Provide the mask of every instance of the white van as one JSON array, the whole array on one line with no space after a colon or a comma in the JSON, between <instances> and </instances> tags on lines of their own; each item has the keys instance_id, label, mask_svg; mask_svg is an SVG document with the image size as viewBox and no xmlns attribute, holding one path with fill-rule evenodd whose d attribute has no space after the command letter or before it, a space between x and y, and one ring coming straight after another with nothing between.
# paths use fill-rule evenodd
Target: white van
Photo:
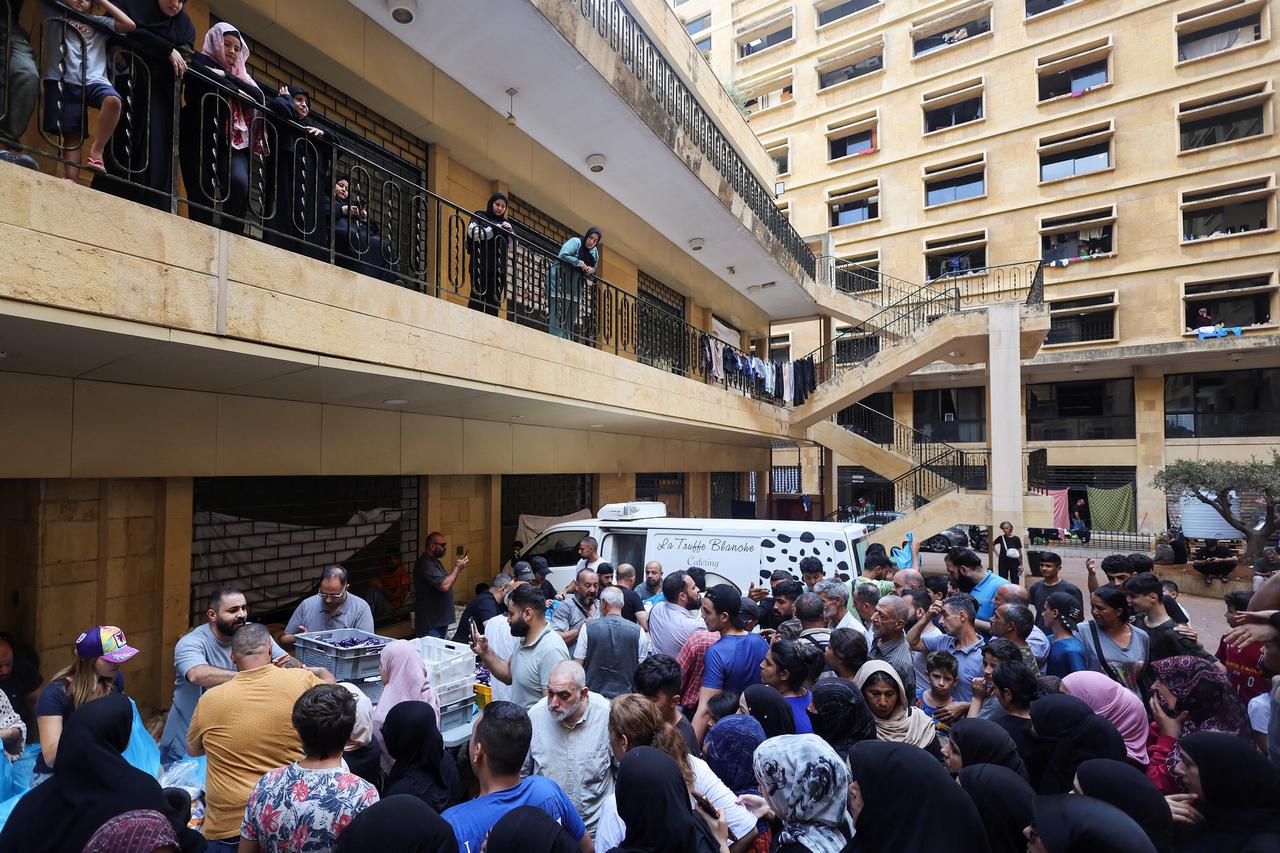
<instances>
[{"instance_id":1,"label":"white van","mask_svg":"<svg viewBox=\"0 0 1280 853\"><path fill-rule=\"evenodd\" d=\"M603 506L596 518L558 523L550 527L521 553L520 560L542 555L549 562L551 584L560 590L573 579L579 541L590 535L598 541L600 558L614 566L627 562L637 569L638 588L642 593L644 564L657 560L665 573L696 567L705 569L707 587L728 582L744 593L753 582L758 586L775 570L788 570L799 580L799 560L811 556L822 560L827 575L852 577L859 573L866 547L866 527L860 524L804 521L667 518L665 505L659 502L630 502Z\"/></svg>"}]
</instances>

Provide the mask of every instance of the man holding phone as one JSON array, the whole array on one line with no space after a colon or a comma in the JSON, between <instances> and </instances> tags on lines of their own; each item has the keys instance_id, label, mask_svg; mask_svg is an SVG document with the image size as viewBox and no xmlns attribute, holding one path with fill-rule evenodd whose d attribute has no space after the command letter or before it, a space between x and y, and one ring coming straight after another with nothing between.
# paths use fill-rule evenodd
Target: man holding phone
<instances>
[{"instance_id":1,"label":"man holding phone","mask_svg":"<svg viewBox=\"0 0 1280 853\"><path fill-rule=\"evenodd\" d=\"M451 571L446 572L440 562L447 549L447 543L443 534L434 530L427 537L424 552L415 563L413 573L415 600L415 633L417 637L430 636L444 639L454 618L454 597L452 588L458 577L469 563L469 555L464 554L456 560Z\"/></svg>"}]
</instances>

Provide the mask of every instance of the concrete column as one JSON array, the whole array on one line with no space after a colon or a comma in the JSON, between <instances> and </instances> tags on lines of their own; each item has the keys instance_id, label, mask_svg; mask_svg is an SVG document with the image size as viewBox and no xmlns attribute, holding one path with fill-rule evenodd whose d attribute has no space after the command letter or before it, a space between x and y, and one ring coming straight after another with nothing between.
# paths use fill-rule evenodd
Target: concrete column
<instances>
[{"instance_id":1,"label":"concrete column","mask_svg":"<svg viewBox=\"0 0 1280 853\"><path fill-rule=\"evenodd\" d=\"M1165 465L1164 410L1164 376L1157 368L1139 368L1134 380L1135 402L1135 417L1136 519L1139 532L1159 532L1165 528L1167 521L1166 494L1152 485L1153 476Z\"/></svg>"},{"instance_id":2,"label":"concrete column","mask_svg":"<svg viewBox=\"0 0 1280 853\"><path fill-rule=\"evenodd\" d=\"M821 488L824 493L821 514L822 518L831 513L839 506L838 483L838 459L832 450L824 447L821 451L823 467Z\"/></svg>"},{"instance_id":3,"label":"concrete column","mask_svg":"<svg viewBox=\"0 0 1280 853\"><path fill-rule=\"evenodd\" d=\"M1002 521L1010 520L1015 531L1023 529L1023 482L1022 431L1019 417L1022 392L1019 343L1020 305L991 305L987 310L989 319L988 392L989 408L988 433L991 449L990 485L993 529Z\"/></svg>"},{"instance_id":4,"label":"concrete column","mask_svg":"<svg viewBox=\"0 0 1280 853\"><path fill-rule=\"evenodd\" d=\"M771 485L771 471L768 467L764 469L756 471L756 483L755 502L757 519L764 519L768 517L768 498Z\"/></svg>"},{"instance_id":5,"label":"concrete column","mask_svg":"<svg viewBox=\"0 0 1280 853\"><path fill-rule=\"evenodd\" d=\"M893 415L894 419L908 426L912 426L914 419L914 395L912 390L893 390Z\"/></svg>"}]
</instances>

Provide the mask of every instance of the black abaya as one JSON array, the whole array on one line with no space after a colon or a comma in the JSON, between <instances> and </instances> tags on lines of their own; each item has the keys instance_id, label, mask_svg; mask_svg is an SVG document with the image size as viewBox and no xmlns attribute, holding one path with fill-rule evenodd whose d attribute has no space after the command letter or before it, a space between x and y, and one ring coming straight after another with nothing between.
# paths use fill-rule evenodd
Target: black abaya
<instances>
[{"instance_id":1,"label":"black abaya","mask_svg":"<svg viewBox=\"0 0 1280 853\"><path fill-rule=\"evenodd\" d=\"M1032 823L1032 804L1036 794L1026 779L1006 767L994 764L977 764L964 767L958 776L960 786L971 798L978 811L987 833L992 853L1025 853L1027 846L1024 834L1024 828Z\"/></svg>"},{"instance_id":2,"label":"black abaya","mask_svg":"<svg viewBox=\"0 0 1280 853\"><path fill-rule=\"evenodd\" d=\"M387 796L356 815L338 837L334 853L458 853L459 849L453 829L443 818L418 798L406 795Z\"/></svg>"},{"instance_id":3,"label":"black abaya","mask_svg":"<svg viewBox=\"0 0 1280 853\"><path fill-rule=\"evenodd\" d=\"M306 95L306 91L291 85L288 95L279 95L267 101L266 108L283 120L272 123L276 131L270 167L274 174L271 216L267 224L266 242L321 260L328 260L330 224L326 215L329 210L327 198L330 182L328 175L333 150L329 134L314 136L302 128L319 128L310 118L299 118L294 94Z\"/></svg>"},{"instance_id":4,"label":"black abaya","mask_svg":"<svg viewBox=\"0 0 1280 853\"><path fill-rule=\"evenodd\" d=\"M713 853L719 848L705 820L690 807L689 792L680 769L669 755L654 747L638 747L627 752L619 766L616 787L617 812L626 825L626 834L615 853Z\"/></svg>"},{"instance_id":5,"label":"black abaya","mask_svg":"<svg viewBox=\"0 0 1280 853\"><path fill-rule=\"evenodd\" d=\"M498 215L493 208L496 201L507 199L503 193L495 193L490 198L484 211L474 211L469 227L466 248L470 258L470 290L467 307L496 316L502 303L507 281L508 254L512 238L506 227L507 221L505 215Z\"/></svg>"},{"instance_id":6,"label":"black abaya","mask_svg":"<svg viewBox=\"0 0 1280 853\"><path fill-rule=\"evenodd\" d=\"M485 842L484 853L531 853L535 851L542 853L577 853L580 849L579 843L558 823L544 811L532 806L521 806L509 812L494 825Z\"/></svg>"},{"instance_id":7,"label":"black abaya","mask_svg":"<svg viewBox=\"0 0 1280 853\"><path fill-rule=\"evenodd\" d=\"M949 853L988 853L991 849L983 823L974 804L949 775L939 761L923 749L902 742L864 741L853 746L849 760L852 781L858 783L863 805L855 825L856 834L843 853L884 853L888 851L925 851L945 849Z\"/></svg>"},{"instance_id":8,"label":"black abaya","mask_svg":"<svg viewBox=\"0 0 1280 853\"><path fill-rule=\"evenodd\" d=\"M952 725L949 733L951 746L959 752L963 767L985 764L1004 766L1029 781L1029 775L1013 741L1002 727L989 720L978 718L965 718Z\"/></svg>"},{"instance_id":9,"label":"black abaya","mask_svg":"<svg viewBox=\"0 0 1280 853\"><path fill-rule=\"evenodd\" d=\"M1194 732L1181 740L1182 754L1196 764L1204 796L1195 804L1205 819L1195 828L1193 836L1175 845L1179 853L1273 853L1280 850L1280 771L1248 741L1229 734L1213 732Z\"/></svg>"},{"instance_id":10,"label":"black abaya","mask_svg":"<svg viewBox=\"0 0 1280 853\"><path fill-rule=\"evenodd\" d=\"M751 715L756 718L764 730L767 738L784 735L796 734L794 716L791 707L777 689L763 684L756 684L746 688L743 697Z\"/></svg>"},{"instance_id":11,"label":"black abaya","mask_svg":"<svg viewBox=\"0 0 1280 853\"><path fill-rule=\"evenodd\" d=\"M1033 825L1049 853L1076 853L1081 850L1090 853L1155 853L1155 849L1143 829L1130 817L1114 806L1087 796L1072 794L1036 796L1033 805Z\"/></svg>"},{"instance_id":12,"label":"black abaya","mask_svg":"<svg viewBox=\"0 0 1280 853\"><path fill-rule=\"evenodd\" d=\"M1072 790L1077 767L1085 761L1096 757L1124 761L1127 754L1122 736L1108 720L1098 715L1081 699L1063 693L1043 697L1032 702L1030 711L1034 734L1030 739L1029 768L1032 783L1040 794L1060 794Z\"/></svg>"},{"instance_id":13,"label":"black abaya","mask_svg":"<svg viewBox=\"0 0 1280 853\"><path fill-rule=\"evenodd\" d=\"M460 802L460 781L452 756L445 751L433 708L424 701L400 702L391 709L382 726L381 733L387 752L394 761L383 788L384 795L406 794L416 796L438 813Z\"/></svg>"},{"instance_id":14,"label":"black abaya","mask_svg":"<svg viewBox=\"0 0 1280 853\"><path fill-rule=\"evenodd\" d=\"M1147 776L1128 762L1109 759L1091 759L1080 764L1076 772L1076 786L1080 793L1115 806L1135 820L1146 832L1158 853L1167 853L1172 849L1174 826L1169 807L1164 797Z\"/></svg>"}]
</instances>

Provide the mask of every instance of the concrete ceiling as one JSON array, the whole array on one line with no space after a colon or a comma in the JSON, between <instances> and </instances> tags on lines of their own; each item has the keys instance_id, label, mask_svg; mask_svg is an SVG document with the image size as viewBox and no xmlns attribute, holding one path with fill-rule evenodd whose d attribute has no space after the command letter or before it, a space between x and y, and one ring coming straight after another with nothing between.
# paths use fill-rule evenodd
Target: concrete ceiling
<instances>
[{"instance_id":1,"label":"concrete ceiling","mask_svg":"<svg viewBox=\"0 0 1280 853\"><path fill-rule=\"evenodd\" d=\"M814 313L814 303L711 192L642 121L571 44L526 0L418 0L418 14L412 23L400 26L391 19L385 0L349 0L355 6L503 116L508 110L507 88L518 87L514 110L520 129L642 218L684 252L691 238L702 237L706 246L692 257L777 319ZM584 160L595 152L607 156L605 171L591 174ZM767 290L748 289L769 282L778 283Z\"/></svg>"},{"instance_id":2,"label":"concrete ceiling","mask_svg":"<svg viewBox=\"0 0 1280 853\"><path fill-rule=\"evenodd\" d=\"M419 372L95 317L92 326L58 322L56 311L28 305L25 317L0 313L0 371L296 401L573 429L596 429L604 432L761 447L767 445L770 437L639 412L628 412L573 398L527 394L484 383L444 379ZM407 400L405 405L388 405L385 400ZM83 322L86 315L71 315Z\"/></svg>"}]
</instances>

